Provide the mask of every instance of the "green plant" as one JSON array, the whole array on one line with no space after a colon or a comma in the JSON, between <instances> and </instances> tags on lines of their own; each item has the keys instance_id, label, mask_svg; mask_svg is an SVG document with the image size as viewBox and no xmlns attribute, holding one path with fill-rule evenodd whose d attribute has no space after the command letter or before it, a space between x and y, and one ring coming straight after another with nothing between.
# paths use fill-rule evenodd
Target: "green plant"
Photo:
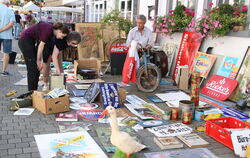
<instances>
[{"instance_id":1,"label":"green plant","mask_svg":"<svg viewBox=\"0 0 250 158\"><path fill-rule=\"evenodd\" d=\"M120 38L120 35L121 31L125 31L126 34L126 36L132 27L132 22L130 20L126 19L125 18L121 16L121 12L118 10L113 10L109 13L104 15L104 17L102 19L102 24L103 22L102 29L107 23L107 25L114 24L118 26L119 36Z\"/></svg>"}]
</instances>

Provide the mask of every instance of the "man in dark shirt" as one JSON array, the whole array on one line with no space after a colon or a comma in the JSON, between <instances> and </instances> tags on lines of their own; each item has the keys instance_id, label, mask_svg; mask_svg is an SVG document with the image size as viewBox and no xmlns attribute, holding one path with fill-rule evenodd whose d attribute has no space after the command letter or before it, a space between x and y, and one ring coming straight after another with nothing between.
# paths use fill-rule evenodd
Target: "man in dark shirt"
<instances>
[{"instance_id":1,"label":"man in dark shirt","mask_svg":"<svg viewBox=\"0 0 250 158\"><path fill-rule=\"evenodd\" d=\"M16 39L18 39L21 31L21 17L18 12L19 11L15 11L15 18L16 22L15 22L13 27L14 37Z\"/></svg>"}]
</instances>

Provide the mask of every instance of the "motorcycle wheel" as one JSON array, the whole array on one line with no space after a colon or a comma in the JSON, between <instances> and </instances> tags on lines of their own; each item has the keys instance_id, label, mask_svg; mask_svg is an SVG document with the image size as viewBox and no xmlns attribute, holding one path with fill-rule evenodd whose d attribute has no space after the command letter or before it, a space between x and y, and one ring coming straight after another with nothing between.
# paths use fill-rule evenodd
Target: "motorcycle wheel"
<instances>
[{"instance_id":1,"label":"motorcycle wheel","mask_svg":"<svg viewBox=\"0 0 250 158\"><path fill-rule=\"evenodd\" d=\"M137 81L136 81L138 89L144 92L151 92L155 91L158 87L160 82L161 77L161 73L159 68L156 65L152 64L147 64L147 68L148 76L146 76L145 69L145 65L141 66L138 71L137 74Z\"/></svg>"}]
</instances>

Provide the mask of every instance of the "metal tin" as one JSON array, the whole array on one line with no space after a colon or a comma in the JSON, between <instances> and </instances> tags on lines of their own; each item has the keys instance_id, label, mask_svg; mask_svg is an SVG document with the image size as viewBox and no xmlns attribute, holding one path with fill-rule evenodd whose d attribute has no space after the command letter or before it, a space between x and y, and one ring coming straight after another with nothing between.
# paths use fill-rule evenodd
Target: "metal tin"
<instances>
[{"instance_id":1,"label":"metal tin","mask_svg":"<svg viewBox=\"0 0 250 158\"><path fill-rule=\"evenodd\" d=\"M172 110L171 119L172 120L178 120L179 108L172 108L171 112Z\"/></svg>"},{"instance_id":2,"label":"metal tin","mask_svg":"<svg viewBox=\"0 0 250 158\"><path fill-rule=\"evenodd\" d=\"M201 109L195 109L195 113L194 120L200 121L203 120L204 116L204 111Z\"/></svg>"},{"instance_id":3,"label":"metal tin","mask_svg":"<svg viewBox=\"0 0 250 158\"><path fill-rule=\"evenodd\" d=\"M180 100L179 102L179 106L181 110L180 109L181 113L181 117L182 123L186 124L190 124L192 122L194 110L193 107L194 109L194 103L192 101L186 100Z\"/></svg>"},{"instance_id":4,"label":"metal tin","mask_svg":"<svg viewBox=\"0 0 250 158\"><path fill-rule=\"evenodd\" d=\"M170 120L171 116L171 112L172 111L168 110L164 112L163 119L166 120Z\"/></svg>"}]
</instances>

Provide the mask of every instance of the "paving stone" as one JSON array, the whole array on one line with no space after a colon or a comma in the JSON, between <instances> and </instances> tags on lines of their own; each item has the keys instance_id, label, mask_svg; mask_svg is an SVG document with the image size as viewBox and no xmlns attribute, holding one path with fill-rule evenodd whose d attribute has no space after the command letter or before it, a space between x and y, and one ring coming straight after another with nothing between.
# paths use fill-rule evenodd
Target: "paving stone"
<instances>
[{"instance_id":1,"label":"paving stone","mask_svg":"<svg viewBox=\"0 0 250 158\"><path fill-rule=\"evenodd\" d=\"M28 154L20 154L16 155L16 158L31 158L31 154L27 153Z\"/></svg>"},{"instance_id":2,"label":"paving stone","mask_svg":"<svg viewBox=\"0 0 250 158\"><path fill-rule=\"evenodd\" d=\"M26 148L30 147L30 144L28 143L17 143L16 146L16 148Z\"/></svg>"},{"instance_id":3,"label":"paving stone","mask_svg":"<svg viewBox=\"0 0 250 158\"><path fill-rule=\"evenodd\" d=\"M22 154L23 152L22 148L17 148L13 149L8 149L8 153L9 155L18 154Z\"/></svg>"},{"instance_id":4,"label":"paving stone","mask_svg":"<svg viewBox=\"0 0 250 158\"><path fill-rule=\"evenodd\" d=\"M31 142L35 140L34 137L26 137L28 138L23 138L21 139L23 143L24 142Z\"/></svg>"},{"instance_id":5,"label":"paving stone","mask_svg":"<svg viewBox=\"0 0 250 158\"><path fill-rule=\"evenodd\" d=\"M33 153L31 153L32 157L33 158L40 158L40 154L37 152Z\"/></svg>"},{"instance_id":6,"label":"paving stone","mask_svg":"<svg viewBox=\"0 0 250 158\"><path fill-rule=\"evenodd\" d=\"M38 148L36 147L30 147L28 148L23 148L23 153L29 153L38 152Z\"/></svg>"},{"instance_id":7,"label":"paving stone","mask_svg":"<svg viewBox=\"0 0 250 158\"><path fill-rule=\"evenodd\" d=\"M27 137L27 133L19 133L21 134L16 134L14 135L16 139L17 138L26 138Z\"/></svg>"},{"instance_id":8,"label":"paving stone","mask_svg":"<svg viewBox=\"0 0 250 158\"><path fill-rule=\"evenodd\" d=\"M8 131L8 134L19 134L20 132L20 130L12 130Z\"/></svg>"},{"instance_id":9,"label":"paving stone","mask_svg":"<svg viewBox=\"0 0 250 158\"><path fill-rule=\"evenodd\" d=\"M0 149L6 149L4 150L8 149L12 149L15 148L15 144L2 144L1 146L0 144Z\"/></svg>"},{"instance_id":10,"label":"paving stone","mask_svg":"<svg viewBox=\"0 0 250 158\"><path fill-rule=\"evenodd\" d=\"M14 143L21 143L21 139L19 138L15 138L17 139L8 139L8 142L9 144Z\"/></svg>"},{"instance_id":11,"label":"paving stone","mask_svg":"<svg viewBox=\"0 0 250 158\"><path fill-rule=\"evenodd\" d=\"M6 149L2 150L0 150L0 157L3 157L7 155L8 153Z\"/></svg>"}]
</instances>

